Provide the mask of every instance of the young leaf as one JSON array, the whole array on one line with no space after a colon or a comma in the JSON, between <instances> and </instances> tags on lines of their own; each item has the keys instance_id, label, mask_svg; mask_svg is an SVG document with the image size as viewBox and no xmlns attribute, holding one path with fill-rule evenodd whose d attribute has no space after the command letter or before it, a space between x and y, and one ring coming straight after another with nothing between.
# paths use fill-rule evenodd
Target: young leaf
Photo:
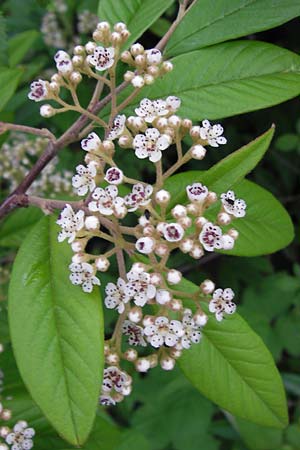
<instances>
[{"instance_id":1,"label":"young leaf","mask_svg":"<svg viewBox=\"0 0 300 450\"><path fill-rule=\"evenodd\" d=\"M271 127L269 130L246 145L224 158L205 172L195 171L190 171L175 175L167 179L164 187L172 192L172 198L170 206L171 207L178 203L186 202L186 186L200 179L208 186L210 190L215 191L219 193L223 192L244 178L247 174L253 170L262 158L268 148L274 133L274 127Z\"/></svg>"},{"instance_id":2,"label":"young leaf","mask_svg":"<svg viewBox=\"0 0 300 450\"><path fill-rule=\"evenodd\" d=\"M98 10L98 15L101 21L106 20L112 25L120 21L125 23L131 34L125 46L128 46L137 40L137 38L142 35L144 31L152 25L169 7L173 2L173 0L128 0L125 2L117 2L114 0L100 0Z\"/></svg>"},{"instance_id":3,"label":"young leaf","mask_svg":"<svg viewBox=\"0 0 300 450\"><path fill-rule=\"evenodd\" d=\"M174 65L174 70L158 81L152 86L143 90L143 94L137 99L146 98L154 99L174 95L181 97L182 105L179 112L182 117L186 116L193 120L212 119L217 119L268 107L282 102L300 94L300 57L289 51L270 44L252 41L237 41L217 45L181 55L171 60Z\"/></svg>"},{"instance_id":4,"label":"young leaf","mask_svg":"<svg viewBox=\"0 0 300 450\"><path fill-rule=\"evenodd\" d=\"M193 345L189 350L185 351L179 361L180 367L186 376L195 387L208 398L231 413L259 425L280 428L286 427L288 421L286 400L281 378L277 370L271 355L259 337L237 313L219 322L210 316L208 323L203 329L203 337L200 345Z\"/></svg>"},{"instance_id":5,"label":"young leaf","mask_svg":"<svg viewBox=\"0 0 300 450\"><path fill-rule=\"evenodd\" d=\"M18 34L9 40L8 46L9 60L9 66L13 67L20 63L27 53L32 47L40 34L35 30L29 30Z\"/></svg>"},{"instance_id":6,"label":"young leaf","mask_svg":"<svg viewBox=\"0 0 300 450\"><path fill-rule=\"evenodd\" d=\"M282 24L300 15L300 3L296 0L287 0L283 3L282 0L264 0L263 2L259 0L218 0L213 3L213 8L210 0L198 0L186 15L173 34L166 48L167 55L177 55L225 41L272 28Z\"/></svg>"},{"instance_id":7,"label":"young leaf","mask_svg":"<svg viewBox=\"0 0 300 450\"><path fill-rule=\"evenodd\" d=\"M17 87L19 81L22 74L22 70L18 69L13 69L1 68L0 73L0 112L9 100L13 95Z\"/></svg>"},{"instance_id":8,"label":"young leaf","mask_svg":"<svg viewBox=\"0 0 300 450\"><path fill-rule=\"evenodd\" d=\"M30 232L22 244L14 264L9 291L9 319L12 342L17 363L22 377L33 398L59 434L74 445L81 445L86 439L93 425L101 381L103 366L103 327L101 303L99 291L95 289L92 294L84 294L80 287L72 285L69 280L68 266L71 258L71 251L67 243L60 244L56 241L58 228L53 217L43 217Z\"/></svg>"}]
</instances>

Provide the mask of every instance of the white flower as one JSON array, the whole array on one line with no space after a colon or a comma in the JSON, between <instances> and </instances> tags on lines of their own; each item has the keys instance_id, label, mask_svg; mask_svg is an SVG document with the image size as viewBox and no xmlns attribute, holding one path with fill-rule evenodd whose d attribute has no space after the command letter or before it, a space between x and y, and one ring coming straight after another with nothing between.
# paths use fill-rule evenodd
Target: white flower
<instances>
[{"instance_id":1,"label":"white flower","mask_svg":"<svg viewBox=\"0 0 300 450\"><path fill-rule=\"evenodd\" d=\"M108 140L113 140L120 136L123 132L125 127L126 117L125 115L117 115L114 120L113 125L107 137Z\"/></svg>"},{"instance_id":2,"label":"white flower","mask_svg":"<svg viewBox=\"0 0 300 450\"><path fill-rule=\"evenodd\" d=\"M103 48L105 47L99 46L94 49L94 50L93 54L88 56L87 57L87 62L92 65L95 66L96 70L101 71L103 71L113 66L114 62L115 51L113 47Z\"/></svg>"},{"instance_id":3,"label":"white flower","mask_svg":"<svg viewBox=\"0 0 300 450\"><path fill-rule=\"evenodd\" d=\"M180 346L185 349L191 348L190 347L192 342L193 343L199 343L201 338L201 333L199 329L199 327L195 322L192 315L192 311L190 309L186 309L183 316L182 320L183 330L183 334L180 341Z\"/></svg>"},{"instance_id":4,"label":"white flower","mask_svg":"<svg viewBox=\"0 0 300 450\"><path fill-rule=\"evenodd\" d=\"M106 296L104 301L105 305L108 309L116 309L120 314L124 312L125 306L130 300L130 298L125 291L126 282L122 278L118 278L117 285L113 283L109 282L105 289Z\"/></svg>"},{"instance_id":5,"label":"white flower","mask_svg":"<svg viewBox=\"0 0 300 450\"><path fill-rule=\"evenodd\" d=\"M129 336L128 341L129 345L137 346L138 345L145 346L147 345L143 336L143 328L128 320L124 320L122 327L122 331L124 335Z\"/></svg>"},{"instance_id":6,"label":"white flower","mask_svg":"<svg viewBox=\"0 0 300 450\"><path fill-rule=\"evenodd\" d=\"M202 127L200 127L200 135L201 139L206 140L210 146L215 147L217 147L222 144L226 144L227 142L226 138L222 136L223 132L223 127L219 124L211 125L209 121L208 120L204 120L203 122L202 120Z\"/></svg>"},{"instance_id":7,"label":"white flower","mask_svg":"<svg viewBox=\"0 0 300 450\"><path fill-rule=\"evenodd\" d=\"M170 302L172 298L170 292L164 289L158 289L156 292L156 296L155 298L157 303L163 305L164 305Z\"/></svg>"},{"instance_id":8,"label":"white flower","mask_svg":"<svg viewBox=\"0 0 300 450\"><path fill-rule=\"evenodd\" d=\"M124 197L125 204L128 209L129 212L132 212L136 210L141 206L146 206L151 200L151 196L153 191L153 187L150 185L146 185L146 186L141 183L136 183L138 184L133 185L132 192Z\"/></svg>"},{"instance_id":9,"label":"white flower","mask_svg":"<svg viewBox=\"0 0 300 450\"><path fill-rule=\"evenodd\" d=\"M48 91L48 83L45 81L40 79L37 81L35 81L30 84L30 91L28 95L28 98L37 102L47 99Z\"/></svg>"},{"instance_id":10,"label":"white flower","mask_svg":"<svg viewBox=\"0 0 300 450\"><path fill-rule=\"evenodd\" d=\"M171 140L169 136L162 134L155 128L150 128L145 131L145 135L141 134L136 135L133 141L133 146L135 150L135 154L138 158L142 159L147 158L152 162L156 162L160 160L162 156L161 151L169 147L171 143Z\"/></svg>"},{"instance_id":11,"label":"white flower","mask_svg":"<svg viewBox=\"0 0 300 450\"><path fill-rule=\"evenodd\" d=\"M214 249L220 249L223 247L222 242L222 232L221 228L217 226L210 222L206 222L208 223L205 223L199 236L199 239L205 250L210 251L214 251Z\"/></svg>"},{"instance_id":12,"label":"white flower","mask_svg":"<svg viewBox=\"0 0 300 450\"><path fill-rule=\"evenodd\" d=\"M135 246L138 251L143 254L149 254L154 251L155 246L156 242L155 240L149 237L144 237L140 238L136 241Z\"/></svg>"},{"instance_id":13,"label":"white flower","mask_svg":"<svg viewBox=\"0 0 300 450\"><path fill-rule=\"evenodd\" d=\"M95 162L91 161L86 167L83 165L78 165L76 168L77 174L72 177L72 185L75 189L76 193L81 196L86 195L88 191L92 192L95 189L96 185L94 178L96 177L97 171Z\"/></svg>"},{"instance_id":14,"label":"white flower","mask_svg":"<svg viewBox=\"0 0 300 450\"><path fill-rule=\"evenodd\" d=\"M86 138L81 141L81 145L82 149L88 152L91 151L95 151L99 150L100 147L102 142L96 133L92 132Z\"/></svg>"},{"instance_id":15,"label":"white flower","mask_svg":"<svg viewBox=\"0 0 300 450\"><path fill-rule=\"evenodd\" d=\"M106 181L110 184L117 185L122 183L123 181L124 176L122 170L116 167L110 167L106 172L104 180Z\"/></svg>"},{"instance_id":16,"label":"white flower","mask_svg":"<svg viewBox=\"0 0 300 450\"><path fill-rule=\"evenodd\" d=\"M193 202L202 203L206 198L208 194L208 188L200 183L193 183L192 185L188 185L186 188L187 195L190 201Z\"/></svg>"},{"instance_id":17,"label":"white flower","mask_svg":"<svg viewBox=\"0 0 300 450\"><path fill-rule=\"evenodd\" d=\"M223 318L224 313L229 314L233 314L236 310L236 304L232 300L234 297L234 293L231 288L221 289L219 288L214 291L212 299L209 304L209 311L215 314L216 319L220 322Z\"/></svg>"},{"instance_id":18,"label":"white flower","mask_svg":"<svg viewBox=\"0 0 300 450\"><path fill-rule=\"evenodd\" d=\"M163 235L166 240L170 242L177 242L181 240L183 238L184 234L184 230L182 226L177 223L168 223L170 224L165 224L163 228Z\"/></svg>"},{"instance_id":19,"label":"white flower","mask_svg":"<svg viewBox=\"0 0 300 450\"><path fill-rule=\"evenodd\" d=\"M109 367L104 369L103 379L102 386L102 393L110 393L112 390L123 395L128 395L131 391L131 387L132 379L125 371L121 371L118 367L114 366Z\"/></svg>"},{"instance_id":20,"label":"white flower","mask_svg":"<svg viewBox=\"0 0 300 450\"><path fill-rule=\"evenodd\" d=\"M146 50L147 63L151 65L157 65L161 63L162 59L162 55L159 49L154 48L152 49Z\"/></svg>"},{"instance_id":21,"label":"white flower","mask_svg":"<svg viewBox=\"0 0 300 450\"><path fill-rule=\"evenodd\" d=\"M159 100L152 101L147 98L141 100L140 105L139 107L135 109L135 112L139 117L144 119L146 123L151 123L158 117L167 115L169 111L167 108L167 104L166 101L158 99Z\"/></svg>"},{"instance_id":22,"label":"white flower","mask_svg":"<svg viewBox=\"0 0 300 450\"><path fill-rule=\"evenodd\" d=\"M68 74L72 72L73 70L73 65L70 57L69 54L62 50L60 50L55 54L54 59L56 63L57 70L63 74Z\"/></svg>"},{"instance_id":23,"label":"white flower","mask_svg":"<svg viewBox=\"0 0 300 450\"><path fill-rule=\"evenodd\" d=\"M80 210L76 213L75 213L70 205L66 204L65 208L61 212L60 216L56 223L61 226L62 230L58 235L58 241L61 242L68 238L68 243L70 243L74 240L76 236L76 232L82 229L84 225L84 211Z\"/></svg>"},{"instance_id":24,"label":"white flower","mask_svg":"<svg viewBox=\"0 0 300 450\"><path fill-rule=\"evenodd\" d=\"M29 450L33 447L33 443L32 439L35 434L35 429L26 427L28 426L27 422L23 421L18 421L15 425L12 432L7 435L5 441L10 445L12 450Z\"/></svg>"},{"instance_id":25,"label":"white flower","mask_svg":"<svg viewBox=\"0 0 300 450\"><path fill-rule=\"evenodd\" d=\"M168 106L169 111L173 113L177 111L180 107L181 103L181 101L178 97L174 96L168 96L166 100L167 108Z\"/></svg>"},{"instance_id":26,"label":"white flower","mask_svg":"<svg viewBox=\"0 0 300 450\"><path fill-rule=\"evenodd\" d=\"M170 330L170 323L168 318L164 316L160 316L155 319L154 324L149 325L144 328L144 334L149 343L155 348L158 348L165 344L167 346L172 347L176 345L178 341L178 338L174 332Z\"/></svg>"},{"instance_id":27,"label":"white flower","mask_svg":"<svg viewBox=\"0 0 300 450\"><path fill-rule=\"evenodd\" d=\"M234 247L235 241L229 234L224 234L221 239L222 244L222 248L225 250L230 250Z\"/></svg>"},{"instance_id":28,"label":"white flower","mask_svg":"<svg viewBox=\"0 0 300 450\"><path fill-rule=\"evenodd\" d=\"M83 261L82 263L74 263L70 264L69 268L72 273L70 275L70 281L75 285L81 285L84 292L90 293L93 289L93 285L100 285L100 281L94 274L94 270L92 265Z\"/></svg>"},{"instance_id":29,"label":"white flower","mask_svg":"<svg viewBox=\"0 0 300 450\"><path fill-rule=\"evenodd\" d=\"M124 199L118 196L118 187L111 185L104 188L106 189L100 188L96 188L91 197L96 201L91 201L87 207L92 211L98 211L104 215L112 215L121 216L126 214L126 209L124 206Z\"/></svg>"},{"instance_id":30,"label":"white flower","mask_svg":"<svg viewBox=\"0 0 300 450\"><path fill-rule=\"evenodd\" d=\"M130 297L134 299L134 303L138 306L143 307L147 302L149 300L154 298L156 293L156 288L151 282L151 278L149 274L143 271L138 271L131 269L127 274L128 282L124 290L126 294Z\"/></svg>"},{"instance_id":31,"label":"white flower","mask_svg":"<svg viewBox=\"0 0 300 450\"><path fill-rule=\"evenodd\" d=\"M237 199L236 200L234 191L229 190L225 193L221 194L221 199L224 209L227 213L232 215L236 217L244 217L246 214L246 206L247 206L245 201L241 199Z\"/></svg>"}]
</instances>

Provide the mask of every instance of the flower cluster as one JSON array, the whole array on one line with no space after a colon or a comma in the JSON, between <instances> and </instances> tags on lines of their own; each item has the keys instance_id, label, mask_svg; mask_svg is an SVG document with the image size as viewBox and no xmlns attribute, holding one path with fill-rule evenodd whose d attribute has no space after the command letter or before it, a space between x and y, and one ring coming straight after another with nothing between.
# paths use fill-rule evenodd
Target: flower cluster
<instances>
[{"instance_id":1,"label":"flower cluster","mask_svg":"<svg viewBox=\"0 0 300 450\"><path fill-rule=\"evenodd\" d=\"M13 191L27 174L31 167L33 161L44 152L48 143L47 139L39 137L35 139L29 139L25 134L19 133L20 134L11 133L10 138L2 145L0 155L0 171L3 179L1 188L9 193ZM67 194L71 194L72 190L72 172L67 170L57 171L57 165L58 159L54 158L43 171L38 179L36 179L27 192L31 195L35 195L43 193L47 196L53 197L58 193Z\"/></svg>"},{"instance_id":2,"label":"flower cluster","mask_svg":"<svg viewBox=\"0 0 300 450\"><path fill-rule=\"evenodd\" d=\"M83 113L75 90L85 74L97 81L96 94L100 83L110 88L112 100L110 117L106 122L89 111L85 112L91 121L86 135L80 142L85 154L84 163L77 166L72 181L74 192L83 198L83 207L78 207L78 203L66 203L57 221L61 228L58 238L59 242L67 240L74 254L69 266L71 283L80 286L87 294L100 285L99 273L107 271L112 257L117 259L119 276L105 286L104 305L119 316L112 337L105 344L105 367L100 400L101 405L114 405L131 393L131 376L121 368L121 359L131 362L138 372L145 372L159 364L163 370L172 370L183 351L200 343L203 328L212 316L218 321L235 312L234 293L230 288L217 288L211 280L205 280L192 292L186 292L180 270L170 267L170 255L181 252L199 260L207 253L232 250L240 233L230 224L246 216L246 202L238 198L233 190L217 193L212 191L197 178L183 188L175 197L171 188L165 189L165 181L184 164L191 160L202 160L210 147L215 148L226 144L223 127L205 120L200 124L193 124L191 119L179 116L181 100L173 95L163 98L143 98L134 109L135 114L127 117L123 110L144 85L153 84L158 77L166 75L172 68L172 63L163 60L162 52L156 48L147 50L139 43L133 44L128 51L120 52L129 35L126 25L118 22L113 28L106 22L100 22L93 34L93 39L84 46L75 46L73 56L60 49L54 57L58 73L51 78L51 83L40 79L32 84L29 96L34 102L51 98L63 106L57 110L49 105L42 105L41 114L46 117L70 109ZM132 158L144 159L156 171L156 180L153 186L143 180L130 178L126 169L117 164L119 151L128 151L128 161ZM131 66L134 70L125 72L124 79L132 84L131 93L121 104L116 100L115 71L119 60ZM107 241L106 251L96 254L89 251L91 241L95 238ZM164 172L163 160L165 153L177 153L177 161ZM69 90L74 101L73 107L67 104L58 96L61 88ZM124 254L136 261L126 270ZM105 129L104 137L92 129L97 126ZM192 142L187 149L181 143Z\"/></svg>"},{"instance_id":3,"label":"flower cluster","mask_svg":"<svg viewBox=\"0 0 300 450\"><path fill-rule=\"evenodd\" d=\"M34 435L35 437L35 430L28 426L27 422L23 420L19 420L14 426L12 430L7 427L1 427L0 432L0 436L5 439L6 444L1 444L3 449L8 449L7 443L9 445L11 450L28 450L32 449L34 445L33 440Z\"/></svg>"}]
</instances>

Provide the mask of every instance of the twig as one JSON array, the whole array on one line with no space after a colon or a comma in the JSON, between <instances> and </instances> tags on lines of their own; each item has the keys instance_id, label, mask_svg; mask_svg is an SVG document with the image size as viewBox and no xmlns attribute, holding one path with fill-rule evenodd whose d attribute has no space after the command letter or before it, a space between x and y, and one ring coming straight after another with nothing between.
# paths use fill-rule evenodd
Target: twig
<instances>
[{"instance_id":1,"label":"twig","mask_svg":"<svg viewBox=\"0 0 300 450\"><path fill-rule=\"evenodd\" d=\"M0 122L0 134L2 134L10 130L14 131L18 131L39 136L50 139L51 141L55 141L56 137L47 129L46 128L40 129L27 126L4 122Z\"/></svg>"}]
</instances>

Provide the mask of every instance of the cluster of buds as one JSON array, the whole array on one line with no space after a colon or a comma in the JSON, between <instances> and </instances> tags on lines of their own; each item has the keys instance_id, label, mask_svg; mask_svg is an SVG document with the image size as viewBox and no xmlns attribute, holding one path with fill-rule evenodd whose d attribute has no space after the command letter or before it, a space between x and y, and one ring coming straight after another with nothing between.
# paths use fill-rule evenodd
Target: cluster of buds
<instances>
[{"instance_id":1,"label":"cluster of buds","mask_svg":"<svg viewBox=\"0 0 300 450\"><path fill-rule=\"evenodd\" d=\"M74 252L70 264L70 281L89 293L101 284L98 274L109 270L111 258L117 257L119 277L105 286L104 306L119 315L113 335L105 344L105 365L100 404L114 405L131 393L132 378L121 366L122 359L131 362L138 372L145 372L159 364L163 370L172 370L183 351L200 342L203 328L213 314L218 322L226 315L235 313L234 292L229 288L216 288L212 280L204 280L193 293L187 293L181 286L182 274L178 268L169 267L171 253L182 252L197 260L209 252L232 249L238 236L237 229L227 227L233 221L246 215L246 203L231 190L218 195L196 179L185 187L180 203L174 202L171 191L164 189L164 182L184 164L193 159L202 161L207 151L207 146L216 147L226 144L222 126L205 120L200 124L193 125L192 120L178 116L181 100L172 95L164 99L143 98L132 116L126 117L122 110L132 99L132 95L118 107L115 86L112 82L121 47L130 34L124 24L118 22L112 30L108 23L100 21L93 35L94 42L75 47L73 58L61 50L54 56L58 72L50 83L40 80L31 86L30 98L37 101L58 94L60 86L69 87L76 101L74 74L85 74L107 84L111 88L112 104L109 121L100 123L105 129L104 140L93 130L81 141L81 147L85 152L85 163L77 166L72 182L75 193L84 198L85 209L73 209L72 204L66 204L57 222L61 229L58 238L59 242L67 240ZM154 80L172 69L172 64L163 60L161 52L157 49L146 50L139 44L133 44L129 51L121 53L121 60L134 67L134 71L125 73L125 80L133 83L135 95L144 84L151 84ZM128 177L124 168L119 167L114 159L121 147L132 154L132 158L148 159L156 170L156 181L153 185ZM90 240L95 237L107 242L107 249L98 254L88 252ZM164 172L162 162L164 153L176 150L178 160ZM124 252L135 262L126 273L124 261ZM185 152L181 143L187 136L193 143ZM219 211L214 216L211 206L218 201ZM126 219L130 215L136 219L130 228ZM108 71L108 79L98 74ZM97 116L90 119L97 125Z\"/></svg>"},{"instance_id":2,"label":"cluster of buds","mask_svg":"<svg viewBox=\"0 0 300 450\"><path fill-rule=\"evenodd\" d=\"M2 189L11 192L18 186L22 179L26 176L32 165L32 161L41 155L44 151L48 143L47 139L39 137L35 139L28 139L27 135L20 133L16 134L12 133L9 139L2 146L0 154L0 171L3 176L3 182ZM28 191L30 195L44 194L51 197L55 196L57 193L72 194L72 172L67 170L57 171L57 165L58 159L54 158L46 167L39 178L35 180Z\"/></svg>"},{"instance_id":3,"label":"cluster of buds","mask_svg":"<svg viewBox=\"0 0 300 450\"><path fill-rule=\"evenodd\" d=\"M141 44L137 43L132 45L128 51L124 51L121 55L121 60L125 63L134 68L134 70L127 71L124 76L125 80L130 82L136 88L141 88L145 85L152 85L156 79L173 70L173 64L169 61L163 61L163 56L159 49L153 48L154 49L145 50Z\"/></svg>"}]
</instances>

